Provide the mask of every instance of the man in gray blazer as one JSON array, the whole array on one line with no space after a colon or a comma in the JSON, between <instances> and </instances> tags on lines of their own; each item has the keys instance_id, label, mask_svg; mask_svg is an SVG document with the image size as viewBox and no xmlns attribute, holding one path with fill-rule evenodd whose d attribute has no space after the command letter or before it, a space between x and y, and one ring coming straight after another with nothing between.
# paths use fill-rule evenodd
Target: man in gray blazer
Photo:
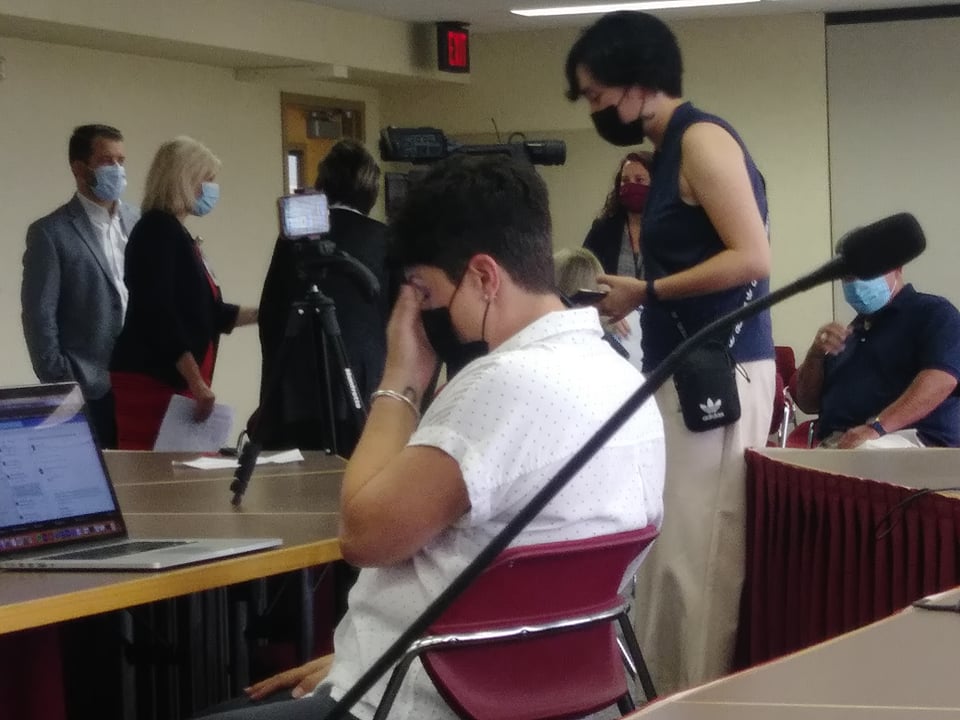
<instances>
[{"instance_id":1,"label":"man in gray blazer","mask_svg":"<svg viewBox=\"0 0 960 720\"><path fill-rule=\"evenodd\" d=\"M42 382L77 381L82 388L102 447L116 446L116 427L109 373L109 365L114 343L122 328L128 294L123 280L125 244L140 211L118 200L126 185L123 138L118 129L104 125L86 125L75 128L69 143L69 164L76 181L76 194L68 203L30 225L27 232L21 293L23 330L34 371Z\"/></svg>"}]
</instances>

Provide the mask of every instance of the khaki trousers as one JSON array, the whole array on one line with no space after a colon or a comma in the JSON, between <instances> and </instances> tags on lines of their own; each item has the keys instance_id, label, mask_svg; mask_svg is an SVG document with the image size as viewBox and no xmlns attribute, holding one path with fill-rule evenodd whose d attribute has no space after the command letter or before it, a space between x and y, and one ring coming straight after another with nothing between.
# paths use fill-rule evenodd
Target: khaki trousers
<instances>
[{"instance_id":1,"label":"khaki trousers","mask_svg":"<svg viewBox=\"0 0 960 720\"><path fill-rule=\"evenodd\" d=\"M737 376L742 418L732 425L702 433L692 433L684 426L674 385L669 380L655 396L664 421L666 448L664 519L661 534L641 566L636 580L635 629L658 692L665 695L729 673L733 657L745 563L745 448L766 445L773 408L775 365L773 359L744 363Z\"/></svg>"}]
</instances>

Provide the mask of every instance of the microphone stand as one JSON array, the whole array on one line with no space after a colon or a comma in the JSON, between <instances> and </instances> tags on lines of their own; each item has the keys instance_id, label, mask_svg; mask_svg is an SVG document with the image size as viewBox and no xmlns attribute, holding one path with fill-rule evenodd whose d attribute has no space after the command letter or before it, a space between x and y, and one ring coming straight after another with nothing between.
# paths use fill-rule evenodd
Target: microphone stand
<instances>
[{"instance_id":1,"label":"microphone stand","mask_svg":"<svg viewBox=\"0 0 960 720\"><path fill-rule=\"evenodd\" d=\"M344 695L327 716L327 720L340 720L359 699L399 660L410 645L422 636L452 603L509 545L526 526L587 463L605 443L613 437L636 410L654 394L674 372L689 352L713 336L727 332L735 324L764 310L779 302L818 285L838 278L848 273L847 261L841 254L828 263L807 275L712 322L677 346L647 378L644 382L585 443L556 474L504 527L474 559L395 641Z\"/></svg>"}]
</instances>

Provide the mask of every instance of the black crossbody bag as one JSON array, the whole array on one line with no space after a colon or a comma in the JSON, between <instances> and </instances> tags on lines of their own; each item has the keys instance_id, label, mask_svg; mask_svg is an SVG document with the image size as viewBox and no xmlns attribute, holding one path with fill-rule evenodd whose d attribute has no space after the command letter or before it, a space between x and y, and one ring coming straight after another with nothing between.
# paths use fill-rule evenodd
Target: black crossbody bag
<instances>
[{"instance_id":1,"label":"black crossbody bag","mask_svg":"<svg viewBox=\"0 0 960 720\"><path fill-rule=\"evenodd\" d=\"M709 340L689 353L673 375L684 423L691 432L704 432L736 422L742 416L736 377L736 364L729 350L738 338L735 331L727 342L716 339ZM671 312L683 339L688 336L676 312Z\"/></svg>"}]
</instances>

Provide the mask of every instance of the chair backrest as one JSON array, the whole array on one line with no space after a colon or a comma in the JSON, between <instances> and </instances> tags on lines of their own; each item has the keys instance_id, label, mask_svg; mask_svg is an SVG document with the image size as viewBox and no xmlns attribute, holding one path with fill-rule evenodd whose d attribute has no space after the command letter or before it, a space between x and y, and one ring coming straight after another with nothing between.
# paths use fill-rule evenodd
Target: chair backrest
<instances>
[{"instance_id":1,"label":"chair backrest","mask_svg":"<svg viewBox=\"0 0 960 720\"><path fill-rule=\"evenodd\" d=\"M613 623L609 621L585 627L522 639L428 651L420 657L439 692L461 717L495 720L501 718L528 720L581 716L611 705L627 691L625 675ZM614 607L624 601L619 592L626 573L658 534L655 526L638 530L581 540L511 548L504 552L431 628L431 634L463 633L529 624L548 623L594 613Z\"/></svg>"},{"instance_id":2,"label":"chair backrest","mask_svg":"<svg viewBox=\"0 0 960 720\"><path fill-rule=\"evenodd\" d=\"M775 346L775 360L777 373L781 376L785 385L789 383L797 368L795 354L793 348L789 346Z\"/></svg>"},{"instance_id":3,"label":"chair backrest","mask_svg":"<svg viewBox=\"0 0 960 720\"><path fill-rule=\"evenodd\" d=\"M775 387L773 407L770 426L768 434L778 433L784 418L786 398L784 393L785 387L785 383L778 371L775 375Z\"/></svg>"},{"instance_id":4,"label":"chair backrest","mask_svg":"<svg viewBox=\"0 0 960 720\"><path fill-rule=\"evenodd\" d=\"M816 431L816 419L808 419L801 423L796 427L787 435L784 447L793 448L815 448L819 443L815 435Z\"/></svg>"},{"instance_id":5,"label":"chair backrest","mask_svg":"<svg viewBox=\"0 0 960 720\"><path fill-rule=\"evenodd\" d=\"M788 346L775 346L775 384L774 404L769 431L771 435L776 434L776 440L769 441L767 445L784 447L790 424L794 422L795 410L792 394L789 390L790 381L796 372L796 360L793 348Z\"/></svg>"}]
</instances>

